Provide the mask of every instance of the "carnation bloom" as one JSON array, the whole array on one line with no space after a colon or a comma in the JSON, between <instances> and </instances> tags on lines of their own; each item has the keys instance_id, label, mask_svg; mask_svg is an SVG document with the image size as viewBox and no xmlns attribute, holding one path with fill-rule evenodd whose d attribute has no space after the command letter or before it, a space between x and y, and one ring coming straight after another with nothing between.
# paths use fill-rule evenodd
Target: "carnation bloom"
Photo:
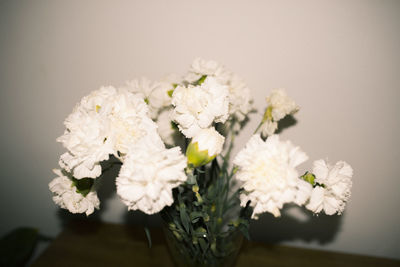
<instances>
[{"instance_id":1,"label":"carnation bloom","mask_svg":"<svg viewBox=\"0 0 400 267\"><path fill-rule=\"evenodd\" d=\"M174 146L180 145L184 140L183 136L179 131L177 127L173 122L171 118L171 114L172 110L170 109L164 109L159 115L157 119L158 132L163 142L169 147Z\"/></svg>"},{"instance_id":2,"label":"carnation bloom","mask_svg":"<svg viewBox=\"0 0 400 267\"><path fill-rule=\"evenodd\" d=\"M68 174L58 169L54 169L53 172L58 176L49 183L49 188L52 193L53 191L53 201L63 209L68 209L72 213L86 213L87 216L94 212L94 208L99 209L100 202L98 198L96 193L94 184L87 188L87 192L83 192L79 193L77 188L74 182L72 177Z\"/></svg>"},{"instance_id":3,"label":"carnation bloom","mask_svg":"<svg viewBox=\"0 0 400 267\"><path fill-rule=\"evenodd\" d=\"M252 108L252 101L250 91L243 79L236 75L232 73L227 83L229 91L229 114L234 117L239 122L243 121L251 110Z\"/></svg>"},{"instance_id":4,"label":"carnation bloom","mask_svg":"<svg viewBox=\"0 0 400 267\"><path fill-rule=\"evenodd\" d=\"M286 92L282 89L278 89L272 91L269 97L266 98L268 106L265 112L263 119L263 123L261 129L262 136L269 136L273 134L277 130L278 126L278 121L282 119L287 115L293 114L293 113L297 112L299 108L293 100L287 96Z\"/></svg>"},{"instance_id":5,"label":"carnation bloom","mask_svg":"<svg viewBox=\"0 0 400 267\"><path fill-rule=\"evenodd\" d=\"M227 126L230 128L234 126L236 131L240 129L240 122L244 121L248 114L252 109L252 101L249 88L241 78L232 72L228 70L221 64L213 60L207 60L200 58L196 58L191 65L188 75L186 75L185 80L190 84L198 84L195 82L201 81L207 77L212 77L217 80L217 82L228 87L229 110L228 112L230 118L228 124L232 123L235 125Z\"/></svg>"},{"instance_id":6,"label":"carnation bloom","mask_svg":"<svg viewBox=\"0 0 400 267\"><path fill-rule=\"evenodd\" d=\"M200 130L190 143L187 149L186 154L189 163L196 167L198 167L206 164L213 160L217 155L221 153L225 138L225 137L220 134L212 127Z\"/></svg>"},{"instance_id":7,"label":"carnation bloom","mask_svg":"<svg viewBox=\"0 0 400 267\"><path fill-rule=\"evenodd\" d=\"M126 89L131 92L140 94L149 106L151 116L153 119L156 118L161 109L171 104L171 100L168 95L168 91L173 90L172 84L167 82L153 82L148 79L143 77L144 78L134 80L127 82Z\"/></svg>"},{"instance_id":8,"label":"carnation bloom","mask_svg":"<svg viewBox=\"0 0 400 267\"><path fill-rule=\"evenodd\" d=\"M203 76L211 76L217 79L217 81L221 83L222 84L226 84L229 78L230 74L230 72L226 70L224 66L221 64L213 60L207 60L200 58L196 58L193 62L189 70L189 74L184 78L190 83L193 83L199 79Z\"/></svg>"},{"instance_id":9,"label":"carnation bloom","mask_svg":"<svg viewBox=\"0 0 400 267\"><path fill-rule=\"evenodd\" d=\"M350 165L343 161L339 161L333 166L329 165L323 160L318 160L314 162L313 173L315 176L315 181L316 185L311 194L310 200L306 207L307 208L315 213L319 213L323 210L328 215L332 215L336 213L340 214L343 212L346 203L350 197L351 191L353 170Z\"/></svg>"},{"instance_id":10,"label":"carnation bloom","mask_svg":"<svg viewBox=\"0 0 400 267\"><path fill-rule=\"evenodd\" d=\"M293 146L290 141L280 141L278 135L273 135L264 142L259 135L254 135L248 142L243 150L240 151L233 161L238 168L236 175L237 179L243 182L243 191L240 196L241 206L246 206L247 202L250 201L250 205L253 209L252 218L258 219L259 214L266 212L272 213L275 217L280 216L280 210L286 202L298 202L305 201L298 198L299 185L301 187L301 181L298 177L298 173L296 167L308 159L305 153L301 151L299 147Z\"/></svg>"},{"instance_id":11,"label":"carnation bloom","mask_svg":"<svg viewBox=\"0 0 400 267\"><path fill-rule=\"evenodd\" d=\"M113 87L102 87L82 99L65 121L66 130L63 135L56 140L62 143L69 151L62 155L59 162L61 167L72 173L75 178L79 179L88 177L93 178L100 176L101 172L100 162L108 159L111 153L120 158L139 140L145 135L157 141L158 134L156 130L157 126L148 116L148 109L142 97L129 92L123 88L118 90Z\"/></svg>"},{"instance_id":12,"label":"carnation bloom","mask_svg":"<svg viewBox=\"0 0 400 267\"><path fill-rule=\"evenodd\" d=\"M287 115L292 114L298 111L298 107L294 101L290 98L287 96L286 92L282 89L278 89L272 91L269 97L268 96L266 100L268 104L268 105L272 107L272 117L274 121L278 121L285 117Z\"/></svg>"},{"instance_id":13,"label":"carnation bloom","mask_svg":"<svg viewBox=\"0 0 400 267\"><path fill-rule=\"evenodd\" d=\"M107 139L110 126L106 114L110 112L108 108L107 100L113 97L116 93L116 89L112 87L102 87L83 98L79 104L75 107L73 111L66 119L64 123L66 127L65 133L56 140L62 143L69 151L62 155L59 162L61 166L69 172L73 172L74 177L79 178L91 177L93 178L98 177L101 173L101 168L98 162L109 159L109 155L114 152L111 139Z\"/></svg>"},{"instance_id":14,"label":"carnation bloom","mask_svg":"<svg viewBox=\"0 0 400 267\"><path fill-rule=\"evenodd\" d=\"M184 182L187 178L184 171L186 164L186 159L182 154L180 148L176 147L169 149L163 147L155 146L150 143L141 143L133 149L132 153L128 153L122 166L119 175L116 180L118 194L121 198L123 203L128 206L128 210L140 210L148 214L153 214L162 210L166 206L170 206L173 202L172 189Z\"/></svg>"},{"instance_id":15,"label":"carnation bloom","mask_svg":"<svg viewBox=\"0 0 400 267\"><path fill-rule=\"evenodd\" d=\"M188 138L195 136L200 130L210 127L213 122L219 122L224 123L228 116L228 107L229 103L227 86L220 85L214 77L207 77L201 85L197 86L188 85L188 87L178 86L174 91L172 97L172 103L175 107L172 114L173 120L178 123L179 130Z\"/></svg>"},{"instance_id":16,"label":"carnation bloom","mask_svg":"<svg viewBox=\"0 0 400 267\"><path fill-rule=\"evenodd\" d=\"M261 133L263 137L270 136L274 134L278 127L278 123L275 121L270 120L268 119L262 124L261 129Z\"/></svg>"}]
</instances>

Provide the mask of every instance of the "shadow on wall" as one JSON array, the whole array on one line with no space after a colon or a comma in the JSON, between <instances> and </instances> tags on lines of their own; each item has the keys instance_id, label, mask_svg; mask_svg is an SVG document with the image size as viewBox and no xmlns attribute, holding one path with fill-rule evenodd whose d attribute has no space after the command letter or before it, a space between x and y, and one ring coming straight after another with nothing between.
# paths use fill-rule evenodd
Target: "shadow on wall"
<instances>
[{"instance_id":1,"label":"shadow on wall","mask_svg":"<svg viewBox=\"0 0 400 267\"><path fill-rule=\"evenodd\" d=\"M58 215L63 230L69 222L75 220L101 221L102 214L107 210L108 199L109 199L115 194L116 190L115 180L118 175L120 168L120 164L112 164L111 166L106 163L102 166L103 172L101 176L97 178L99 182L99 186L97 191L98 197L101 202L99 210L95 210L93 214L87 216L84 214L71 214L68 210L59 208L57 216ZM111 157L110 162L116 162L117 160Z\"/></svg>"},{"instance_id":2,"label":"shadow on wall","mask_svg":"<svg viewBox=\"0 0 400 267\"><path fill-rule=\"evenodd\" d=\"M335 215L329 216L324 214L316 215L304 208L299 208L306 217L300 220L293 217L285 213L286 210L292 206L286 205L282 211L282 217L276 218L271 214L267 213L262 215L258 220L251 221L250 230L250 236L252 240L269 243L277 243L287 241L302 240L308 242L316 241L320 244L326 244L334 241L336 234L340 231L343 214L342 216Z\"/></svg>"},{"instance_id":3,"label":"shadow on wall","mask_svg":"<svg viewBox=\"0 0 400 267\"><path fill-rule=\"evenodd\" d=\"M342 216L329 216L322 214L317 216L304 208L300 208L296 206L285 205L282 211L282 217L276 218L269 214L264 214L257 220L252 220L250 228L250 236L252 240L267 243L277 243L285 241L302 240L307 242L316 241L321 244L325 244L333 241L341 226ZM105 164L103 166L104 173L99 177L100 185L98 191L98 196L101 201L101 208L89 216L82 214L73 214L64 209L58 209L58 216L63 228L71 221L78 220L101 221L102 215L107 209L108 200L115 194L116 190L115 179L118 175L120 168L120 164L115 164L111 166ZM146 227L160 227L162 224L162 218L157 214L151 216L139 211L127 211L123 217L123 223L127 225L132 225ZM287 128L296 124L297 122L293 116L287 116L279 122L278 133ZM302 215L300 220L290 215L288 211L293 207L297 207ZM112 162L116 162L116 159L111 159Z\"/></svg>"}]
</instances>

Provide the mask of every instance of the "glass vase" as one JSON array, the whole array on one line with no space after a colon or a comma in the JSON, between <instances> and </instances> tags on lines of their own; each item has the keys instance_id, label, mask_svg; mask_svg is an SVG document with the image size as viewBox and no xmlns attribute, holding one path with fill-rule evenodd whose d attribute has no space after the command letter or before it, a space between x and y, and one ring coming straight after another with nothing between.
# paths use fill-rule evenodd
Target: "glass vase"
<instances>
[{"instance_id":1,"label":"glass vase","mask_svg":"<svg viewBox=\"0 0 400 267\"><path fill-rule=\"evenodd\" d=\"M204 235L203 237L192 236L192 240L183 240L167 223L163 223L163 230L167 243L170 254L176 266L181 267L185 267L222 266L226 267L234 266L243 241L243 235L239 229L230 230L219 235L219 237L214 239L216 240L210 243L207 239L208 237Z\"/></svg>"}]
</instances>

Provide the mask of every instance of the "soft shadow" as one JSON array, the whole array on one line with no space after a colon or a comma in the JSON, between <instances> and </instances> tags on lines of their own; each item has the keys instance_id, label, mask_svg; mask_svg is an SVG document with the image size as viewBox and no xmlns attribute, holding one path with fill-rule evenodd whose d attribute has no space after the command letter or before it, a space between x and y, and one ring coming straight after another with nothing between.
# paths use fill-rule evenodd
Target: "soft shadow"
<instances>
[{"instance_id":1,"label":"soft shadow","mask_svg":"<svg viewBox=\"0 0 400 267\"><path fill-rule=\"evenodd\" d=\"M288 115L286 116L278 122L278 128L276 132L274 133L279 134L285 129L291 127L297 124L297 120L292 115Z\"/></svg>"},{"instance_id":2,"label":"soft shadow","mask_svg":"<svg viewBox=\"0 0 400 267\"><path fill-rule=\"evenodd\" d=\"M154 215L148 215L140 211L129 211L125 213L123 218L124 222L125 230L128 236L132 239L138 240L139 239L146 242L149 242L146 235L145 228L147 228L149 232L152 246L156 246L165 243L164 236L161 229L162 221L161 217L158 213Z\"/></svg>"},{"instance_id":3,"label":"soft shadow","mask_svg":"<svg viewBox=\"0 0 400 267\"><path fill-rule=\"evenodd\" d=\"M325 244L334 241L336 234L340 231L343 215L339 216L337 215L329 216L324 214L316 215L302 207L303 212L306 216L306 220L299 220L289 215L285 215L285 209L287 209L291 206L286 206L282 211L282 217L276 218L272 215L268 213L263 214L258 220L252 220L250 227L250 236L252 240L273 244L287 241L302 240L308 242L316 241L321 244Z\"/></svg>"},{"instance_id":4,"label":"soft shadow","mask_svg":"<svg viewBox=\"0 0 400 267\"><path fill-rule=\"evenodd\" d=\"M149 215L144 213L140 211L128 211L124 214L123 218L124 224L128 225L144 227L152 228L155 227L161 227L162 223L162 221L161 217L158 213L153 215Z\"/></svg>"},{"instance_id":5,"label":"soft shadow","mask_svg":"<svg viewBox=\"0 0 400 267\"><path fill-rule=\"evenodd\" d=\"M120 168L120 164L114 164L110 165L111 162L117 162L117 158L111 157L109 161L103 162L102 165L103 172L100 177L96 178L97 185L97 193L100 200L100 209L94 211L91 215L87 216L84 214L74 214L65 209L58 209L57 213L62 229L66 229L64 228L73 221L77 221L86 220L96 222L101 221L101 217L103 213L107 210L108 200L115 194L116 190L115 179L118 175Z\"/></svg>"}]
</instances>

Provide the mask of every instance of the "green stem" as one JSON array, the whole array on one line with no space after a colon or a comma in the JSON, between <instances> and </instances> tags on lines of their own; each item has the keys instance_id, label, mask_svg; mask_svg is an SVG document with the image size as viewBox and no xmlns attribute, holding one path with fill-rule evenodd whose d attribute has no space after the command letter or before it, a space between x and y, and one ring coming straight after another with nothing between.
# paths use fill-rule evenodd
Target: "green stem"
<instances>
[{"instance_id":1,"label":"green stem","mask_svg":"<svg viewBox=\"0 0 400 267\"><path fill-rule=\"evenodd\" d=\"M256 134L264 122L265 121L261 121L259 125L257 127L253 134L253 135Z\"/></svg>"}]
</instances>

